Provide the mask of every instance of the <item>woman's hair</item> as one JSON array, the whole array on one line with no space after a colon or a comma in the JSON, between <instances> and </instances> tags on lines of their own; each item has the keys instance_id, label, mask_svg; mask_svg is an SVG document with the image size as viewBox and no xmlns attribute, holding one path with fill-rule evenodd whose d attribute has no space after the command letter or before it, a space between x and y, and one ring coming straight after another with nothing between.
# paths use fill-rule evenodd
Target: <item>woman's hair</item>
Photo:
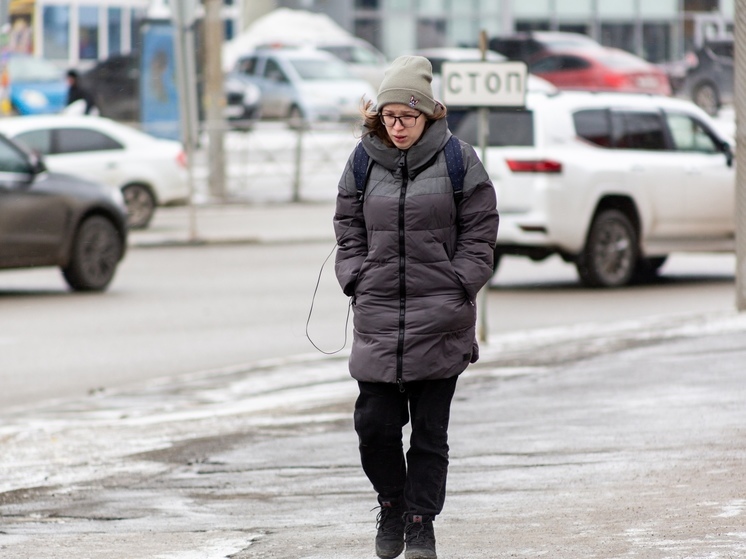
<instances>
[{"instance_id":1,"label":"woman's hair","mask_svg":"<svg viewBox=\"0 0 746 559\"><path fill-rule=\"evenodd\" d=\"M361 105L361 112L363 120L363 135L368 135L378 137L387 147L395 147L392 142L380 117L380 113L377 108L371 100L366 100ZM440 120L446 117L447 111L446 107L441 103L437 101L434 115L430 116L421 113L427 120L425 130L429 127L432 122Z\"/></svg>"}]
</instances>

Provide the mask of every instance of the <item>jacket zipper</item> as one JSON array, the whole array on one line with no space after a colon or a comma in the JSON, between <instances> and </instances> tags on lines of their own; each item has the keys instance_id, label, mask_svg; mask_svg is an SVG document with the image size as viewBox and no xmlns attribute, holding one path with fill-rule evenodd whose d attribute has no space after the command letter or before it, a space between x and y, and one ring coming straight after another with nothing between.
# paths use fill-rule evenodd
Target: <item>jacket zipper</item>
<instances>
[{"instance_id":1,"label":"jacket zipper","mask_svg":"<svg viewBox=\"0 0 746 559\"><path fill-rule=\"evenodd\" d=\"M405 202L408 179L406 152L400 165L402 173L402 185L400 193L398 212L399 262L399 326L397 350L397 364L396 381L399 387L400 393L405 391L402 378L403 372L404 335L405 321L406 295L405 268L405 225L404 218Z\"/></svg>"}]
</instances>

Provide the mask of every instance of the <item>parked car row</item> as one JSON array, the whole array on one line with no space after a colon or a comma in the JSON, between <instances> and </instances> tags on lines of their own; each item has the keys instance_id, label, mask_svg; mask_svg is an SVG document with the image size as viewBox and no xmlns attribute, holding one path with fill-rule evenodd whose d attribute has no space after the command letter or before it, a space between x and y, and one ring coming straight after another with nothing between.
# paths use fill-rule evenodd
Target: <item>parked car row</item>
<instances>
[{"instance_id":1,"label":"parked car row","mask_svg":"<svg viewBox=\"0 0 746 559\"><path fill-rule=\"evenodd\" d=\"M98 63L80 76L81 86L92 94L102 116L116 120L134 122L139 121L140 111L139 91L140 85L140 61L137 52L122 55L115 55ZM260 95L259 88L236 79L234 75L228 74L224 77L223 88L225 96L224 116L228 121L238 125L255 117Z\"/></svg>"},{"instance_id":2,"label":"parked car row","mask_svg":"<svg viewBox=\"0 0 746 559\"><path fill-rule=\"evenodd\" d=\"M180 142L155 138L126 125L105 118L89 116L44 115L5 118L0 120L0 132L42 155L49 170L73 174L111 186L122 192L128 209L128 225L132 228L143 228L148 226L158 205L176 204L187 201L189 194L185 155Z\"/></svg>"}]
</instances>

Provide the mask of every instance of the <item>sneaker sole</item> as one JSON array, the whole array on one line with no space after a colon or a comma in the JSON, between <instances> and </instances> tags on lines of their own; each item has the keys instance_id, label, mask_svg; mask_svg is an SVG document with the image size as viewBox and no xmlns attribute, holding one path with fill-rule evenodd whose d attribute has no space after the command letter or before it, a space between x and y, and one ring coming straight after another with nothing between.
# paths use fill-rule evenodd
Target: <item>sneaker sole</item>
<instances>
[{"instance_id":1,"label":"sneaker sole","mask_svg":"<svg viewBox=\"0 0 746 559\"><path fill-rule=\"evenodd\" d=\"M405 554L405 559L437 559L437 556L435 552L428 550L408 549Z\"/></svg>"},{"instance_id":2,"label":"sneaker sole","mask_svg":"<svg viewBox=\"0 0 746 559\"><path fill-rule=\"evenodd\" d=\"M383 551L376 545L376 555L381 559L394 559L400 555L404 549L404 544L402 543L401 547L398 548L398 550Z\"/></svg>"}]
</instances>

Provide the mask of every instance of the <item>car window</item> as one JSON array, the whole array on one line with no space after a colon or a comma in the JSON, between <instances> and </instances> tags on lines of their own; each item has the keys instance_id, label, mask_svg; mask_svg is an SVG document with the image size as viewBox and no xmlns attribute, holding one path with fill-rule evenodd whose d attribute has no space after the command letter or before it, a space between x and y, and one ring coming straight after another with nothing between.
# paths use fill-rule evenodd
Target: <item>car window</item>
<instances>
[{"instance_id":1,"label":"car window","mask_svg":"<svg viewBox=\"0 0 746 559\"><path fill-rule=\"evenodd\" d=\"M533 112L528 110L520 109L513 110L493 110L489 113L487 142L489 146L534 146ZM460 118L454 128L454 134L463 141L475 146L479 146L479 115L477 111L470 111Z\"/></svg>"},{"instance_id":2,"label":"car window","mask_svg":"<svg viewBox=\"0 0 746 559\"><path fill-rule=\"evenodd\" d=\"M278 62L273 59L268 59L265 65L264 72L264 77L268 79L280 82L285 82L289 81L285 74L278 63Z\"/></svg>"},{"instance_id":3,"label":"car window","mask_svg":"<svg viewBox=\"0 0 746 559\"><path fill-rule=\"evenodd\" d=\"M30 171L29 163L26 157L15 147L6 141L0 139L0 173L29 173Z\"/></svg>"},{"instance_id":4,"label":"car window","mask_svg":"<svg viewBox=\"0 0 746 559\"><path fill-rule=\"evenodd\" d=\"M245 74L252 75L256 72L256 57L248 57L242 59L238 61L237 66L237 71Z\"/></svg>"},{"instance_id":5,"label":"car window","mask_svg":"<svg viewBox=\"0 0 746 559\"><path fill-rule=\"evenodd\" d=\"M560 70L562 67L562 57L552 55L537 61L530 66L530 71L533 73L541 73L554 72Z\"/></svg>"},{"instance_id":6,"label":"car window","mask_svg":"<svg viewBox=\"0 0 746 559\"><path fill-rule=\"evenodd\" d=\"M675 149L679 151L689 151L707 153L718 153L720 149L712 137L701 124L687 115L666 113L666 121L671 132Z\"/></svg>"},{"instance_id":7,"label":"car window","mask_svg":"<svg viewBox=\"0 0 746 559\"><path fill-rule=\"evenodd\" d=\"M564 71L572 71L584 69L590 67L590 63L581 57L569 55L551 55L537 61L530 66L530 71L534 73L540 73Z\"/></svg>"},{"instance_id":8,"label":"car window","mask_svg":"<svg viewBox=\"0 0 746 559\"><path fill-rule=\"evenodd\" d=\"M52 137L51 130L47 129L41 129L22 133L16 136L15 135L15 140L19 141L29 148L43 155L48 155L52 150Z\"/></svg>"},{"instance_id":9,"label":"car window","mask_svg":"<svg viewBox=\"0 0 746 559\"><path fill-rule=\"evenodd\" d=\"M604 109L594 109L590 110L582 110L573 114L573 118L577 135L582 138L596 145L604 147L611 147L612 143L612 139L611 124L608 110Z\"/></svg>"},{"instance_id":10,"label":"car window","mask_svg":"<svg viewBox=\"0 0 746 559\"><path fill-rule=\"evenodd\" d=\"M576 56L566 55L561 57L560 66L559 70L564 71L571 71L584 69L590 67L590 63L586 60L580 57Z\"/></svg>"},{"instance_id":11,"label":"car window","mask_svg":"<svg viewBox=\"0 0 746 559\"><path fill-rule=\"evenodd\" d=\"M107 135L98 131L78 128L62 128L56 130L56 137L54 153L58 154L123 149L123 145Z\"/></svg>"},{"instance_id":12,"label":"car window","mask_svg":"<svg viewBox=\"0 0 746 559\"><path fill-rule=\"evenodd\" d=\"M665 128L660 114L651 112L634 112L612 111L611 118L614 147L618 149L659 150L667 150Z\"/></svg>"},{"instance_id":13,"label":"car window","mask_svg":"<svg viewBox=\"0 0 746 559\"><path fill-rule=\"evenodd\" d=\"M714 43L709 45L709 47L715 55L720 56L718 57L734 58L734 43L730 42L728 43Z\"/></svg>"}]
</instances>

